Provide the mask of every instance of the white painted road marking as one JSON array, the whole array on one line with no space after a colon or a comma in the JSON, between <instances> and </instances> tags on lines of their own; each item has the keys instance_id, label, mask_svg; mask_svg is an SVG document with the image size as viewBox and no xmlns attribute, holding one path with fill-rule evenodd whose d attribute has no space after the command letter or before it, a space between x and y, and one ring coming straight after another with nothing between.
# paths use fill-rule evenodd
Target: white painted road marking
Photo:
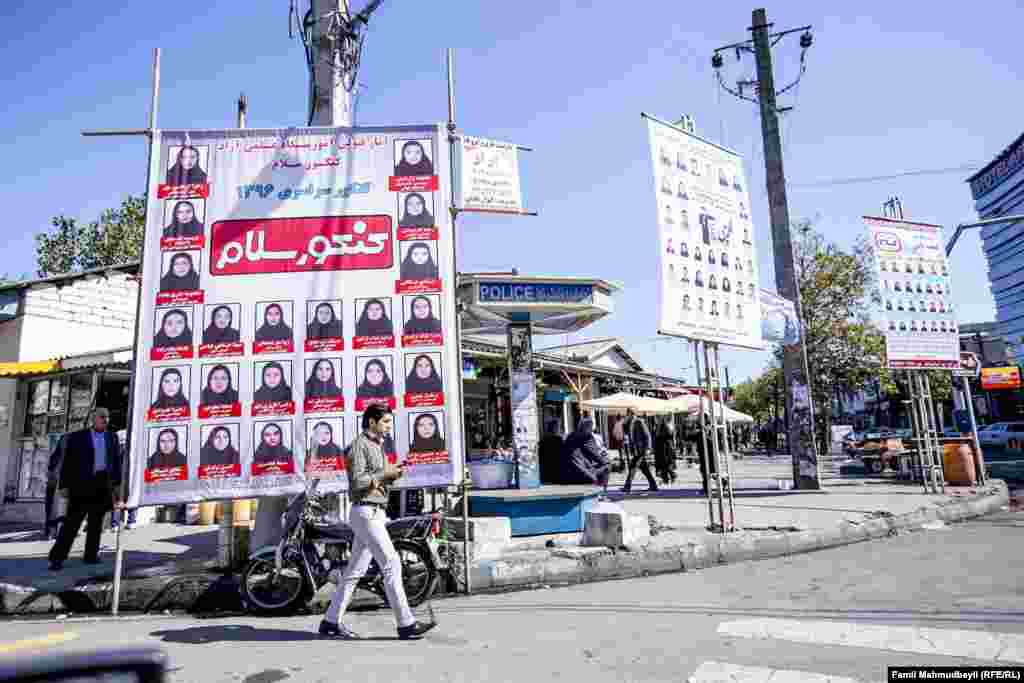
<instances>
[{"instance_id":1,"label":"white painted road marking","mask_svg":"<svg viewBox=\"0 0 1024 683\"><path fill-rule=\"evenodd\" d=\"M879 649L900 652L968 658L986 661L1024 663L1024 635L1009 633L997 633L972 630L941 629L825 621L807 621L767 618L723 622L718 628L718 634L734 637L783 640L793 642Z\"/></svg>"},{"instance_id":2,"label":"white painted road marking","mask_svg":"<svg viewBox=\"0 0 1024 683\"><path fill-rule=\"evenodd\" d=\"M769 683L827 683L862 683L859 679L802 671L743 666L720 662L711 661L703 663L688 680L688 683Z\"/></svg>"}]
</instances>

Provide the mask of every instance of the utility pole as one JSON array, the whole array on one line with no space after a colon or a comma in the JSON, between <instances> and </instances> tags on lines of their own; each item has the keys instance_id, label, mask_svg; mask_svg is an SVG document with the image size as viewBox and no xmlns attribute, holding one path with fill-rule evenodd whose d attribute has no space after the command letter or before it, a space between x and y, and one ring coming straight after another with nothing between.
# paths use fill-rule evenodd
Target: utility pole
<instances>
[{"instance_id":1,"label":"utility pole","mask_svg":"<svg viewBox=\"0 0 1024 683\"><path fill-rule=\"evenodd\" d=\"M767 185L773 242L776 285L780 295L794 302L798 318L802 317L801 298L797 279L786 191L779 117L781 111L777 104L777 96L797 84L805 69L804 55L813 42L809 25L773 34L764 8L753 10L750 40L715 49L712 60L720 85L727 91L741 99L758 104L760 109ZM787 389L785 399L788 445L792 457L794 486L798 489L820 489L820 470L815 439L814 414L805 346L802 337L800 343L783 347L783 370ZM777 92L772 62L772 47L784 37L801 32L800 77ZM719 52L735 50L738 59L742 52L754 53L757 69L756 98L745 93L746 86L753 85L748 81L738 81L735 89L726 85L720 74L724 61Z\"/></svg>"},{"instance_id":2,"label":"utility pole","mask_svg":"<svg viewBox=\"0 0 1024 683\"><path fill-rule=\"evenodd\" d=\"M347 0L311 0L311 10L301 19L294 15L289 18L298 22L299 36L304 46L310 82L307 126L353 127L353 94L356 88L365 28L368 24L371 14L380 6L383 0L372 0L353 17ZM265 545L276 544L282 535L281 517L287 506L287 496L262 497L258 505L251 546L254 552Z\"/></svg>"}]
</instances>

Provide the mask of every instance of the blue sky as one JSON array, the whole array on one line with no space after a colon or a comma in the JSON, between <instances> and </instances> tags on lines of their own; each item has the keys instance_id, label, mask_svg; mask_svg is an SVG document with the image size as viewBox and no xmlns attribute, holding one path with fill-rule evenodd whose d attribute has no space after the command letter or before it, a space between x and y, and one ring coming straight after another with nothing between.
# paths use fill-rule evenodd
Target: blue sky
<instances>
[{"instance_id":1,"label":"blue sky","mask_svg":"<svg viewBox=\"0 0 1024 683\"><path fill-rule=\"evenodd\" d=\"M684 342L656 337L655 268L658 251L650 163L640 110L669 119L691 113L700 133L732 147L745 156L760 252L762 286L774 287L759 124L755 107L718 91L709 62L713 48L748 37L752 3L684 3L654 0L635 5L591 1L519 3L387 0L374 18L367 41L357 124L427 123L447 118L443 48L457 47L458 123L466 133L514 141L535 148L523 161L524 193L537 218L460 218L460 267L465 270L518 267L524 273L596 276L623 282L614 314L580 335L544 340L539 346L615 334L648 369L692 379L692 352ZM231 127L237 95L244 90L250 101L250 127L302 125L306 114L306 77L301 46L287 37L288 0L209 0L172 13L155 12L149 3L71 2L33 3L9 0L0 47L5 105L0 112L0 155L17 161L3 186L11 208L0 272L18 274L34 270L34 236L58 213L87 220L143 188L145 151L142 139L83 139L80 129L146 126L152 49L163 48L161 127ZM778 29L813 23L816 39L801 88L783 103L796 106L783 125L792 217L815 217L828 238L848 246L863 232L859 216L878 212L888 195L901 195L907 219L951 225L975 217L964 172L864 184L800 187L817 181L945 168L989 160L1020 134L1019 6L1011 0L990 0L981 7L963 3L924 13L915 3L861 2L854 5L777 1L767 8ZM963 237L952 257L952 275L962 323L990 319L994 314L978 236ZM760 371L767 354L723 351L733 382ZM796 40L775 48L778 80L796 73ZM732 81L753 76L753 61L727 57L725 72Z\"/></svg>"}]
</instances>

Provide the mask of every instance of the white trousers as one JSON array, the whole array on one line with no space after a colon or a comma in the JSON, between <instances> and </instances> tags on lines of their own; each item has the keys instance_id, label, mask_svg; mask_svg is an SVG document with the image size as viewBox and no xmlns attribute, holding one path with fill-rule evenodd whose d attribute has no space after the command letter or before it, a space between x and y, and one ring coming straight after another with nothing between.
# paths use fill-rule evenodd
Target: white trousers
<instances>
[{"instance_id":1,"label":"white trousers","mask_svg":"<svg viewBox=\"0 0 1024 683\"><path fill-rule=\"evenodd\" d=\"M382 573L383 584L389 603L394 611L397 624L402 627L415 623L415 618L409 606L402 582L401 562L386 528L387 517L383 508L371 505L352 505L350 512L349 523L354 533L350 561L326 614L326 619L332 623L338 623L348 608L358 583L368 570L371 559L375 560Z\"/></svg>"}]
</instances>

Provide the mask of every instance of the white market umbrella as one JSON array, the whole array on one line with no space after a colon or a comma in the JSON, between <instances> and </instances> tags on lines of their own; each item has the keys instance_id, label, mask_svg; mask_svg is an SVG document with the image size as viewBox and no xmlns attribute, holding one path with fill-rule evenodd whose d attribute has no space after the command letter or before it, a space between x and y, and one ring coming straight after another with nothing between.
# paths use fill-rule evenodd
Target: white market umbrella
<instances>
[{"instance_id":1,"label":"white market umbrella","mask_svg":"<svg viewBox=\"0 0 1024 683\"><path fill-rule=\"evenodd\" d=\"M670 401L654 398L641 396L625 392L620 392L615 394L581 402L580 407L595 410L601 410L612 413L624 413L630 410L637 413L648 414L664 414L675 412L675 408L670 405Z\"/></svg>"}]
</instances>

